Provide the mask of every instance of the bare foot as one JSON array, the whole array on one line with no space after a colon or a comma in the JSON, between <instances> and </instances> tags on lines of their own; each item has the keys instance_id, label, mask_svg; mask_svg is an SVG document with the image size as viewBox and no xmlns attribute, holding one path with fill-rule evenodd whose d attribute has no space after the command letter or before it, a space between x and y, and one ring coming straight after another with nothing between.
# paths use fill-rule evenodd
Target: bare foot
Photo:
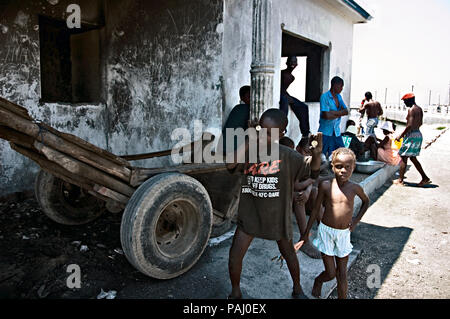
<instances>
[{"instance_id":1,"label":"bare foot","mask_svg":"<svg viewBox=\"0 0 450 319\"><path fill-rule=\"evenodd\" d=\"M241 289L234 290L233 288L232 291L230 295L229 295L227 299L242 299L242 294L240 290Z\"/></svg>"},{"instance_id":2,"label":"bare foot","mask_svg":"<svg viewBox=\"0 0 450 319\"><path fill-rule=\"evenodd\" d=\"M295 299L308 299L306 295L304 293L300 285L298 288L294 287L293 286L292 297Z\"/></svg>"},{"instance_id":3,"label":"bare foot","mask_svg":"<svg viewBox=\"0 0 450 319\"><path fill-rule=\"evenodd\" d=\"M320 298L321 294L322 285L323 283L318 281L316 277L314 283L312 291L312 296L317 297L315 298Z\"/></svg>"},{"instance_id":4,"label":"bare foot","mask_svg":"<svg viewBox=\"0 0 450 319\"><path fill-rule=\"evenodd\" d=\"M403 186L405 185L403 181L404 180L396 179L398 180L394 180L393 183L394 185Z\"/></svg>"},{"instance_id":5,"label":"bare foot","mask_svg":"<svg viewBox=\"0 0 450 319\"><path fill-rule=\"evenodd\" d=\"M296 292L295 288L292 293L293 300L294 299L309 299L303 292L301 288L300 287L299 292Z\"/></svg>"},{"instance_id":6,"label":"bare foot","mask_svg":"<svg viewBox=\"0 0 450 319\"><path fill-rule=\"evenodd\" d=\"M417 185L418 187L422 187L428 184L431 184L431 180L428 178L424 180L423 180L419 183Z\"/></svg>"}]
</instances>

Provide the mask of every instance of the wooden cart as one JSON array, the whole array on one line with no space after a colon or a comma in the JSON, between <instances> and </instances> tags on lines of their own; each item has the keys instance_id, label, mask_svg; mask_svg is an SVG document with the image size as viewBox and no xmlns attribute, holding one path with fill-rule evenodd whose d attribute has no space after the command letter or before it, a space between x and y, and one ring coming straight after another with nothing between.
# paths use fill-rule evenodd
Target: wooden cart
<instances>
[{"instance_id":1,"label":"wooden cart","mask_svg":"<svg viewBox=\"0 0 450 319\"><path fill-rule=\"evenodd\" d=\"M131 264L144 274L159 279L173 278L186 272L195 264L202 254L210 238L223 234L231 227L231 221L237 210L239 198L239 178L228 173L224 164L188 164L159 168L144 168L132 166L130 161L171 155L172 150L137 155L119 156L113 154L73 135L61 132L43 123L35 121L28 113L26 109L0 97L0 137L10 142L11 148L34 161L42 168L36 178L35 189L36 197L44 213L55 222L67 225L80 225L90 222L106 211L113 213L123 212L120 234L123 251ZM192 144L178 151L194 149Z\"/></svg>"}]
</instances>

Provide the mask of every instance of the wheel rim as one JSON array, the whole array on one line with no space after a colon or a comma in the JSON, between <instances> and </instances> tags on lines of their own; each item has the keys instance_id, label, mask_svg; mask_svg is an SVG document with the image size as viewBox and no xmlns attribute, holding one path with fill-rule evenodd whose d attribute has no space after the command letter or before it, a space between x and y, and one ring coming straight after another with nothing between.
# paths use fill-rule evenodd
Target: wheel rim
<instances>
[{"instance_id":1,"label":"wheel rim","mask_svg":"<svg viewBox=\"0 0 450 319\"><path fill-rule=\"evenodd\" d=\"M155 237L160 253L170 258L178 257L189 251L196 241L198 232L198 228L200 225L200 218L197 212L198 208L191 202L187 200L176 200L168 204L162 211L156 224Z\"/></svg>"},{"instance_id":2,"label":"wheel rim","mask_svg":"<svg viewBox=\"0 0 450 319\"><path fill-rule=\"evenodd\" d=\"M78 213L85 213L93 209L98 209L99 204L99 200L93 196L87 193L82 189L72 184L60 180L59 187L59 201L70 213L72 209L83 209Z\"/></svg>"}]
</instances>

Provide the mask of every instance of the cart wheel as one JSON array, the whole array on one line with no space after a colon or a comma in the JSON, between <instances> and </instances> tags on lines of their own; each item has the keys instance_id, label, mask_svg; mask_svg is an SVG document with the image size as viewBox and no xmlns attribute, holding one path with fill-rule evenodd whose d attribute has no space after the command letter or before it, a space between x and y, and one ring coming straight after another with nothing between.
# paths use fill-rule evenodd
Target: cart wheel
<instances>
[{"instance_id":1,"label":"cart wheel","mask_svg":"<svg viewBox=\"0 0 450 319\"><path fill-rule=\"evenodd\" d=\"M212 225L212 205L208 193L201 183L189 176L177 173L166 173L152 177L140 186L132 196L126 207L122 218L121 229L121 239L122 247L127 258L139 271L151 277L159 279L168 279L176 277L186 272L198 261L206 246L210 236Z\"/></svg>"},{"instance_id":2,"label":"cart wheel","mask_svg":"<svg viewBox=\"0 0 450 319\"><path fill-rule=\"evenodd\" d=\"M211 236L209 237L213 238L218 237L226 233L231 229L232 225L231 219L224 219L220 217L214 215L213 217L214 223L212 229Z\"/></svg>"},{"instance_id":3,"label":"cart wheel","mask_svg":"<svg viewBox=\"0 0 450 319\"><path fill-rule=\"evenodd\" d=\"M77 186L66 182L43 170L41 170L37 176L35 183L35 196L43 211L48 217L59 224L68 225L80 225L88 223L100 216L105 210L103 201L89 194Z\"/></svg>"}]
</instances>

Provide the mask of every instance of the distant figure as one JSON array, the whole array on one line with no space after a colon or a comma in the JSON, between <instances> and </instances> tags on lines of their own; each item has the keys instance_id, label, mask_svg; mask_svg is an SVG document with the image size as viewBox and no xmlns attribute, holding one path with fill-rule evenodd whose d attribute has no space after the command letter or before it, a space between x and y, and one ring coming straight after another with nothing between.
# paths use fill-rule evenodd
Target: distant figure
<instances>
[{"instance_id":1,"label":"distant figure","mask_svg":"<svg viewBox=\"0 0 450 319\"><path fill-rule=\"evenodd\" d=\"M407 123L403 132L396 139L398 142L402 137L403 139L402 145L399 151L399 155L401 156L402 160L400 164L399 179L393 182L395 184L403 186L404 184L404 176L408 158L409 158L421 175L422 179L417 186L422 187L427 184L432 183L430 179L425 173L420 163L416 158L420 153L423 137L420 131L420 128L423 123L423 111L415 102L415 96L413 93L409 93L401 97L407 107L409 108L407 118L406 116Z\"/></svg>"},{"instance_id":2,"label":"distant figure","mask_svg":"<svg viewBox=\"0 0 450 319\"><path fill-rule=\"evenodd\" d=\"M248 123L250 116L250 86L247 85L240 88L239 93L241 103L235 106L229 114L222 131L223 150L226 151L226 129L229 128L234 129L241 128L245 131L248 127ZM236 150L238 146L237 143L237 136L234 139L234 150Z\"/></svg>"},{"instance_id":3,"label":"distant figure","mask_svg":"<svg viewBox=\"0 0 450 319\"><path fill-rule=\"evenodd\" d=\"M347 120L347 127L346 131L342 135L343 140L345 148L350 148L355 154L358 161L363 159L364 154L366 151L370 151L370 156L376 160L377 156L377 151L376 140L374 136L370 136L363 142L360 141L357 136L357 129L353 120Z\"/></svg>"},{"instance_id":4,"label":"distant figure","mask_svg":"<svg viewBox=\"0 0 450 319\"><path fill-rule=\"evenodd\" d=\"M353 247L350 241L350 234L355 228L365 213L369 206L369 199L360 185L349 181L355 167L356 161L355 154L350 150L346 148L339 148L332 153L332 165L335 178L331 180L325 180L319 183L318 195L314 208L307 225L306 232L302 237L302 241L308 242L309 238L309 232L321 209L322 203L325 208L322 219L319 225L317 233L317 237L313 240L313 244L322 252L322 258L325 270L315 279L312 292L313 297L320 297L323 283L331 280L336 277L337 283L338 299L346 298L348 289L347 274L347 267L348 259ZM354 199L357 195L362 201L361 207L356 217L352 219L354 207Z\"/></svg>"},{"instance_id":5,"label":"distant figure","mask_svg":"<svg viewBox=\"0 0 450 319\"><path fill-rule=\"evenodd\" d=\"M361 114L360 118L362 119L367 111L367 116L368 118L366 126L366 135L375 136L374 128L378 125L378 121L379 121L378 117L382 115L383 111L381 106L379 102L373 100L371 92L366 92L365 97L359 110Z\"/></svg>"},{"instance_id":6,"label":"distant figure","mask_svg":"<svg viewBox=\"0 0 450 319\"><path fill-rule=\"evenodd\" d=\"M395 137L393 136L394 130L395 132L392 122L386 121L381 127L385 136L385 137L378 145L377 156L376 160L384 162L390 165L399 165L401 161L401 157L398 155L399 151L397 147L395 141Z\"/></svg>"},{"instance_id":7,"label":"distant figure","mask_svg":"<svg viewBox=\"0 0 450 319\"><path fill-rule=\"evenodd\" d=\"M295 79L295 78L292 74L293 71L298 65L296 56L289 56L286 63L287 64L287 68L281 71L281 81L280 104L280 108L287 116L288 114L289 105L299 121L300 129L303 138L308 138L310 133L309 116L309 110L307 105L299 100L293 97L288 94L287 90L290 85Z\"/></svg>"},{"instance_id":8,"label":"distant figure","mask_svg":"<svg viewBox=\"0 0 450 319\"><path fill-rule=\"evenodd\" d=\"M320 109L321 113L320 118L319 132L323 132L323 152L327 159L331 155L333 151L340 147L344 147L344 145L340 129L341 117L348 115L348 109L343 100L340 94L342 92L344 85L344 80L336 75L331 81L331 86L330 90L322 94L320 100Z\"/></svg>"}]
</instances>

